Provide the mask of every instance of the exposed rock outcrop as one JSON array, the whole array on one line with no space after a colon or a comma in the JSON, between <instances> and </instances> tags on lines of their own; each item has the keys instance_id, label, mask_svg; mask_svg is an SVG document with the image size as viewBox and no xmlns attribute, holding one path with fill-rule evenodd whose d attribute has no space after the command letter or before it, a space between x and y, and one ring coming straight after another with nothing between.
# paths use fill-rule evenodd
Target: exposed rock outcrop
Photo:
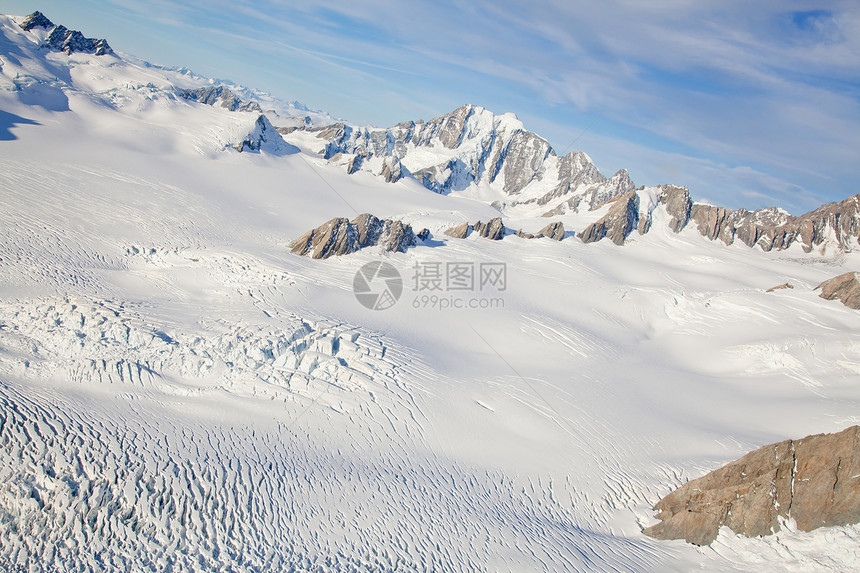
<instances>
[{"instance_id":1,"label":"exposed rock outcrop","mask_svg":"<svg viewBox=\"0 0 860 573\"><path fill-rule=\"evenodd\" d=\"M262 111L258 103L253 101L244 102L227 87L218 85L194 89L185 89L178 92L179 97L188 100L193 101L212 106L218 105L223 108L233 111L247 111L260 112Z\"/></svg>"},{"instance_id":2,"label":"exposed rock outcrop","mask_svg":"<svg viewBox=\"0 0 860 573\"><path fill-rule=\"evenodd\" d=\"M658 502L654 507L661 522L644 530L645 534L658 539L683 539L697 545L708 545L714 541L721 526L727 526L736 533L752 537L769 535L780 530L779 517L794 518L800 531L809 531L821 527L860 523L860 426L853 426L839 433L812 435L799 440L788 440L763 447L700 478L688 482Z\"/></svg>"},{"instance_id":3,"label":"exposed rock outcrop","mask_svg":"<svg viewBox=\"0 0 860 573\"><path fill-rule=\"evenodd\" d=\"M683 187L675 185L661 185L659 189L658 199L660 204L664 205L667 212L670 216L669 228L677 234L686 226L690 219L693 204L689 190Z\"/></svg>"},{"instance_id":4,"label":"exposed rock outcrop","mask_svg":"<svg viewBox=\"0 0 860 573\"><path fill-rule=\"evenodd\" d=\"M563 240L565 233L565 229L562 222L555 222L546 226L536 233L527 233L520 230L516 231L516 236L528 239L532 239L544 237L559 241Z\"/></svg>"},{"instance_id":5,"label":"exposed rock outcrop","mask_svg":"<svg viewBox=\"0 0 860 573\"><path fill-rule=\"evenodd\" d=\"M63 26L54 24L40 12L36 11L25 18L21 24L21 28L26 31L30 31L36 28L43 28L49 32L42 46L69 55L73 53L87 53L99 56L113 54L113 50L105 39L86 38L80 31L70 30Z\"/></svg>"},{"instance_id":6,"label":"exposed rock outcrop","mask_svg":"<svg viewBox=\"0 0 860 573\"><path fill-rule=\"evenodd\" d=\"M321 259L353 253L367 247L378 245L385 251L391 252L396 251L403 252L418 242L411 226L398 220L380 219L370 214L363 214L350 221L346 218L335 218L310 231L289 245L293 253L304 256L309 256L315 259Z\"/></svg>"},{"instance_id":7,"label":"exposed rock outcrop","mask_svg":"<svg viewBox=\"0 0 860 573\"><path fill-rule=\"evenodd\" d=\"M842 303L850 308L860 310L860 273L854 272L849 272L825 281L818 285L815 290L821 289L820 297L829 300L840 300Z\"/></svg>"},{"instance_id":8,"label":"exposed rock outcrop","mask_svg":"<svg viewBox=\"0 0 860 573\"><path fill-rule=\"evenodd\" d=\"M774 292L777 290L793 289L795 287L791 284L786 282L787 283L785 283L768 288L765 292L769 293Z\"/></svg>"},{"instance_id":9,"label":"exposed rock outcrop","mask_svg":"<svg viewBox=\"0 0 860 573\"><path fill-rule=\"evenodd\" d=\"M494 240L500 240L504 237L506 230L501 218L497 217L489 220L486 224L479 221L474 225L474 231L482 237Z\"/></svg>"},{"instance_id":10,"label":"exposed rock outcrop","mask_svg":"<svg viewBox=\"0 0 860 573\"><path fill-rule=\"evenodd\" d=\"M234 147L238 152L256 152L263 151L277 155L288 154L298 150L284 140L280 134L269 121L265 115L260 114L256 120L253 128L243 140Z\"/></svg>"},{"instance_id":11,"label":"exposed rock outcrop","mask_svg":"<svg viewBox=\"0 0 860 573\"><path fill-rule=\"evenodd\" d=\"M450 228L444 231L444 235L454 238L464 239L467 238L473 229L471 225L467 222Z\"/></svg>"},{"instance_id":12,"label":"exposed rock outcrop","mask_svg":"<svg viewBox=\"0 0 860 573\"><path fill-rule=\"evenodd\" d=\"M703 236L730 244L737 240L766 251L785 249L799 242L807 252L832 245L842 251L860 247L860 195L835 203L828 204L797 218L777 207L748 211L694 203L687 188L671 185L636 189L626 170L620 170L608 179L600 173L586 154L577 150L559 158L546 140L526 130L513 114L496 115L479 106L466 105L429 121L404 122L388 129L360 128L340 123L320 128L306 127L325 142L324 156L343 164L350 174L367 169L391 182L411 175L425 187L439 193L463 190L472 185L486 186L511 198L499 202L501 210L528 205L546 208L541 215L550 217L596 209L621 197L627 197L627 214L616 212L614 220L600 220L579 234L588 243L609 236L620 245L629 234L629 222L641 235L651 232L653 210L659 206L669 214L669 228L677 234L692 221ZM639 212L634 214L630 191L639 191ZM444 159L428 166L427 159L440 156L439 149ZM429 155L422 148L436 149Z\"/></svg>"},{"instance_id":13,"label":"exposed rock outcrop","mask_svg":"<svg viewBox=\"0 0 860 573\"><path fill-rule=\"evenodd\" d=\"M537 233L536 236L541 237L546 237L558 241L564 240L565 232L564 224L561 222L555 222L546 226Z\"/></svg>"},{"instance_id":14,"label":"exposed rock outcrop","mask_svg":"<svg viewBox=\"0 0 860 573\"><path fill-rule=\"evenodd\" d=\"M39 11L36 11L29 15L21 22L20 27L27 32L40 27L50 31L55 25Z\"/></svg>"},{"instance_id":15,"label":"exposed rock outcrop","mask_svg":"<svg viewBox=\"0 0 860 573\"><path fill-rule=\"evenodd\" d=\"M391 158L387 158L383 164L381 175L386 182L393 183L398 181L409 174L408 170L399 162L401 161Z\"/></svg>"},{"instance_id":16,"label":"exposed rock outcrop","mask_svg":"<svg viewBox=\"0 0 860 573\"><path fill-rule=\"evenodd\" d=\"M505 236L506 230L501 218L497 217L484 223L479 221L472 225L467 222L450 228L444 231L444 234L449 237L463 239L468 237L473 232L482 237L494 240L500 240Z\"/></svg>"},{"instance_id":17,"label":"exposed rock outcrop","mask_svg":"<svg viewBox=\"0 0 860 573\"><path fill-rule=\"evenodd\" d=\"M734 210L708 205L696 204L692 206L690 217L696 224L700 233L713 240L719 239L730 245L737 239L750 247L757 246L766 251L786 249L797 241L807 253L831 240L842 251L860 246L860 194L836 203L829 203L801 216L795 217L779 209L770 208L753 211Z\"/></svg>"},{"instance_id":18,"label":"exposed rock outcrop","mask_svg":"<svg viewBox=\"0 0 860 573\"><path fill-rule=\"evenodd\" d=\"M636 227L639 220L639 198L635 191L629 191L623 195L609 201L610 207L606 215L577 234L584 243L596 242L607 236L617 245L622 245L627 237Z\"/></svg>"},{"instance_id":19,"label":"exposed rock outcrop","mask_svg":"<svg viewBox=\"0 0 860 573\"><path fill-rule=\"evenodd\" d=\"M364 157L360 155L357 155L351 159L348 164L347 169L347 174L351 175L359 171L363 163Z\"/></svg>"}]
</instances>

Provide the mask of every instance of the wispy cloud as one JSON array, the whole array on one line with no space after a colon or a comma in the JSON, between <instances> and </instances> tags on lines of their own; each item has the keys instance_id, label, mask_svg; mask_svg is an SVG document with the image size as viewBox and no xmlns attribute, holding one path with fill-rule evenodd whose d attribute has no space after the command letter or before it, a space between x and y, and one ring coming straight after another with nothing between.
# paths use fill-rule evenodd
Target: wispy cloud
<instances>
[{"instance_id":1,"label":"wispy cloud","mask_svg":"<svg viewBox=\"0 0 860 573\"><path fill-rule=\"evenodd\" d=\"M837 0L812 8L797 0L694 2L683 0L615 0L583 4L561 0L527 3L516 0L365 0L324 5L303 0L156 0L145 4L128 0L81 0L76 11L95 10L136 21L140 56L146 57L143 35L158 34L164 50L185 47L189 65L218 66L237 80L319 106L333 106L332 112L358 122L388 125L421 115L436 115L467 101L484 105L498 112L513 111L525 118L527 127L549 126L543 135L561 147L599 115L590 133L626 150L625 141L641 153L615 153L606 145L584 150L607 165L623 155L634 178L643 183L666 181L676 174L696 193L695 182L720 181L726 201L751 200L754 208L767 198L798 203L813 197L831 200L857 191L855 178L860 156L860 7L854 0ZM674 155L690 158L674 174L666 157ZM663 155L659 162L643 149Z\"/></svg>"}]
</instances>

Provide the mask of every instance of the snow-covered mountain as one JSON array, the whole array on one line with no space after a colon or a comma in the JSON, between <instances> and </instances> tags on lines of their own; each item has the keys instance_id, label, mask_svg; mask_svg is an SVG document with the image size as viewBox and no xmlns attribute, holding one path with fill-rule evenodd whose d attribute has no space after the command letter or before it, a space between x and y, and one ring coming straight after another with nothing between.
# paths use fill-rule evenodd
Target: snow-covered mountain
<instances>
[{"instance_id":1,"label":"snow-covered mountain","mask_svg":"<svg viewBox=\"0 0 860 573\"><path fill-rule=\"evenodd\" d=\"M545 139L524 129L523 124L512 114L497 115L479 106L465 105L450 113L427 121L405 122L388 129L360 128L340 123L321 128L307 128L309 132L326 143L322 152L325 158L345 166L349 173L363 170L382 175L391 183L409 173L433 192L444 193L467 190L471 187L486 187L496 191L498 205L536 205L558 214L565 213L565 207L576 212L582 202L592 208L633 188L633 184L625 170L620 171L607 180L584 152L573 152L560 158Z\"/></svg>"},{"instance_id":2,"label":"snow-covered mountain","mask_svg":"<svg viewBox=\"0 0 860 573\"><path fill-rule=\"evenodd\" d=\"M351 174L361 171L373 173L390 183L411 176L428 189L441 194L457 193L490 202L509 217L556 217L601 209L614 209L613 214L590 224L578 234L587 243L609 236L620 246L636 228L641 235L651 230L651 212L660 205L672 212L672 229L677 233L692 221L702 235L731 244L737 239L750 247L783 250L798 242L808 252L815 248L856 249L860 244L860 195L821 207L797 218L780 209L733 210L693 202L689 193L673 185L636 189L626 169L605 178L586 154L577 150L559 158L547 141L523 127L513 114L498 116L478 106L465 105L450 113L425 122L406 122L387 129L353 127L343 123L303 129L325 144L319 153ZM315 141L290 132L298 144L314 149Z\"/></svg>"},{"instance_id":3,"label":"snow-covered mountain","mask_svg":"<svg viewBox=\"0 0 860 573\"><path fill-rule=\"evenodd\" d=\"M860 268L854 198L796 218L780 211L736 212L695 203L683 186L634 187L624 171L605 179L583 152L560 157L515 119L469 105L427 123L404 124L389 130L356 127L252 89L148 64L118 51L78 50L79 42L45 43L58 27L37 18L0 17L0 571L689 571L856 570L860 525L802 531L788 518L777 535L748 539L723 529L709 548L652 539L641 530L656 523L651 507L677 487L766 444L855 425L860 402L858 312L832 297L856 302L853 272Z\"/></svg>"}]
</instances>

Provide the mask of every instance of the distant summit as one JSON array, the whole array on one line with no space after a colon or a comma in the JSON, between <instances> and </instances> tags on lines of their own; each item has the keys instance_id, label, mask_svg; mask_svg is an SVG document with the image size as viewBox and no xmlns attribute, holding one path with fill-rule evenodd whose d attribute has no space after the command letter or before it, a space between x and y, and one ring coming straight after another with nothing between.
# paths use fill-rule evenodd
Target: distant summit
<instances>
[{"instance_id":1,"label":"distant summit","mask_svg":"<svg viewBox=\"0 0 860 573\"><path fill-rule=\"evenodd\" d=\"M113 50L105 39L86 38L80 31L70 30L61 25L56 25L39 11L35 11L24 19L21 24L21 28L29 32L37 28L44 28L48 34L42 46L56 51L60 51L70 55L75 52L93 54L98 56L112 54Z\"/></svg>"},{"instance_id":2,"label":"distant summit","mask_svg":"<svg viewBox=\"0 0 860 573\"><path fill-rule=\"evenodd\" d=\"M20 27L26 31L30 31L35 28L40 27L50 31L55 25L39 11L35 11L24 19Z\"/></svg>"}]
</instances>

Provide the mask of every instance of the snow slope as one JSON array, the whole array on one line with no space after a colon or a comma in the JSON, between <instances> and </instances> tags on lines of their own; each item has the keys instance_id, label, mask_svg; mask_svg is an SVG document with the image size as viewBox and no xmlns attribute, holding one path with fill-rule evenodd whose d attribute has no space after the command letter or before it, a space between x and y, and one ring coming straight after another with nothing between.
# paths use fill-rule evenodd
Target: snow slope
<instances>
[{"instance_id":1,"label":"snow slope","mask_svg":"<svg viewBox=\"0 0 860 573\"><path fill-rule=\"evenodd\" d=\"M497 210L468 196L439 196L407 178L391 185L367 172L351 176L313 153L236 152L235 145L253 130L258 116L171 98L175 84L162 71L110 56L46 53L5 19L2 30L0 199L0 566L30 571L124 570L233 571L686 571L859 570L860 526L801 533L789 527L769 539L741 539L725 531L709 549L646 538L639 530L654 521L649 507L673 488L763 444L860 422L860 314L811 290L822 280L860 266L857 252L824 257L794 252L769 253L711 242L691 229L674 235L656 208L654 230L625 246L507 237L501 241L448 239L439 232L450 224L493 217ZM405 252L384 255L372 250L319 262L290 254L286 244L327 219L364 212L432 229L431 239ZM414 289L417 270L448 264L506 264L507 287L437 292ZM383 258L404 276L404 296L388 311L368 311L352 294L353 277L362 265ZM796 288L765 293L766 288L786 282ZM456 301L488 306L455 310Z\"/></svg>"}]
</instances>

